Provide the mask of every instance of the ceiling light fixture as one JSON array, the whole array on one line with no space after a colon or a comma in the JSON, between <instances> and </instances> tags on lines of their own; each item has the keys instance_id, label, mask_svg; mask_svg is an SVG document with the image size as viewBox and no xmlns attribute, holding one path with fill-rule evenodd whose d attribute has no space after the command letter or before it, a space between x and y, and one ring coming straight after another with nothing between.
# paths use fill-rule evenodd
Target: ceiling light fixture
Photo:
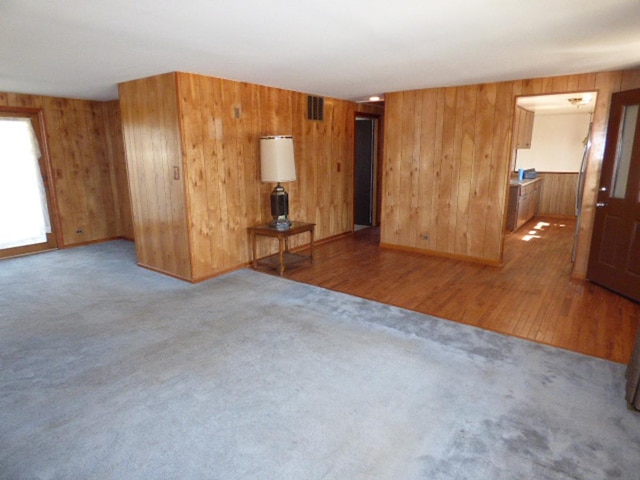
<instances>
[{"instance_id":1,"label":"ceiling light fixture","mask_svg":"<svg viewBox=\"0 0 640 480\"><path fill-rule=\"evenodd\" d=\"M371 96L370 98L369 96L369 101L373 101L374 102L382 100L380 96Z\"/></svg>"},{"instance_id":2,"label":"ceiling light fixture","mask_svg":"<svg viewBox=\"0 0 640 480\"><path fill-rule=\"evenodd\" d=\"M589 94L579 97L576 97L568 98L568 102L575 106L579 109L582 106L590 103L593 97L591 94Z\"/></svg>"}]
</instances>

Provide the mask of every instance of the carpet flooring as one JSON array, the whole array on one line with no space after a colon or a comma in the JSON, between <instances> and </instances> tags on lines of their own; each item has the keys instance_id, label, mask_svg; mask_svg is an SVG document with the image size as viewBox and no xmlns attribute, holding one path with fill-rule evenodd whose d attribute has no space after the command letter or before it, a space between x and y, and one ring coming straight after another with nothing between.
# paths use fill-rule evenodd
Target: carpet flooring
<instances>
[{"instance_id":1,"label":"carpet flooring","mask_svg":"<svg viewBox=\"0 0 640 480\"><path fill-rule=\"evenodd\" d=\"M624 366L243 269L194 286L135 266L134 245L123 240L101 244L0 261L0 479L335 479L346 480L369 479L640 479L640 416L627 410L624 395Z\"/></svg>"}]
</instances>

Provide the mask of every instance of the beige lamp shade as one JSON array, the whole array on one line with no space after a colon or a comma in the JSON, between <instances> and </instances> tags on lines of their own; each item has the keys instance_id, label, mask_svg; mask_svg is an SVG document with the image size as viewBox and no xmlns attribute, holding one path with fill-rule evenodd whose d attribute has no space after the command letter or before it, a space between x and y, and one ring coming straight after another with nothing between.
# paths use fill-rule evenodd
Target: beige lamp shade
<instances>
[{"instance_id":1,"label":"beige lamp shade","mask_svg":"<svg viewBox=\"0 0 640 480\"><path fill-rule=\"evenodd\" d=\"M263 182L287 182L296 180L295 162L294 158L293 137L289 135L283 135L281 136L269 136L261 137L260 142L261 170L261 178Z\"/></svg>"}]
</instances>

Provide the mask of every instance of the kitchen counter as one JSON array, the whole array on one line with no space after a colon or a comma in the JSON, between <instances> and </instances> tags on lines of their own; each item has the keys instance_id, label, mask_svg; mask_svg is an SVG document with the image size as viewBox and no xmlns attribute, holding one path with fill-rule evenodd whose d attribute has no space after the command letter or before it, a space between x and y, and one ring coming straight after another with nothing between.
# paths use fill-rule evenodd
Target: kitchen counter
<instances>
[{"instance_id":1,"label":"kitchen counter","mask_svg":"<svg viewBox=\"0 0 640 480\"><path fill-rule=\"evenodd\" d=\"M542 182L542 178L537 178L533 179L526 179L520 182L516 179L510 179L508 211L506 230L512 232L516 230L532 218L537 213L540 196L540 190Z\"/></svg>"},{"instance_id":2,"label":"kitchen counter","mask_svg":"<svg viewBox=\"0 0 640 480\"><path fill-rule=\"evenodd\" d=\"M515 178L510 180L510 185L513 186L525 186L530 184L538 180L540 180L540 178L528 179L524 179L523 181L519 181L517 180L519 179Z\"/></svg>"}]
</instances>

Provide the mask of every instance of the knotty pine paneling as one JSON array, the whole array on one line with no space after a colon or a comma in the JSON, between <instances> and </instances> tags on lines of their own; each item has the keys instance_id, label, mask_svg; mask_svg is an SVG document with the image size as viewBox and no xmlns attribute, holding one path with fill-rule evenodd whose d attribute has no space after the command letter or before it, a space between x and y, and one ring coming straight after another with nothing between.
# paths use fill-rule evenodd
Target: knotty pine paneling
<instances>
[{"instance_id":1,"label":"knotty pine paneling","mask_svg":"<svg viewBox=\"0 0 640 480\"><path fill-rule=\"evenodd\" d=\"M65 157L65 168L54 167L54 176L58 203L63 230L63 237L73 243L80 243L91 240L110 238L110 232L115 232L117 227L113 210L109 215L103 216L104 205L114 206L113 193L111 187L110 167L105 138L101 104L74 100L48 97L45 101L47 116L59 129L55 134L48 129L49 136L58 135L63 141L49 145L52 159ZM86 238L90 230L94 238Z\"/></svg>"},{"instance_id":2,"label":"knotty pine paneling","mask_svg":"<svg viewBox=\"0 0 640 480\"><path fill-rule=\"evenodd\" d=\"M487 84L474 86L445 88L386 94L385 167L381 243L444 253L454 256L495 260L501 255L500 233L505 197L501 187L505 182L508 165L500 168L493 162L494 157L508 156L510 130L504 126L509 120L511 90L508 85Z\"/></svg>"},{"instance_id":3,"label":"knotty pine paneling","mask_svg":"<svg viewBox=\"0 0 640 480\"><path fill-rule=\"evenodd\" d=\"M103 119L106 131L106 139L107 153L110 163L111 186L114 200L114 210L117 234L132 241L134 237L132 217L123 138L122 135L122 123L120 113L119 101L115 100L102 103Z\"/></svg>"},{"instance_id":4,"label":"knotty pine paneling","mask_svg":"<svg viewBox=\"0 0 640 480\"><path fill-rule=\"evenodd\" d=\"M192 74L178 73L179 109L182 144L184 148L185 176L185 192L188 205L189 225L193 280L202 279L246 264L251 259L246 227L270 221L269 195L275 185L260 182L259 136L293 134L298 180L285 185L290 197L290 218L317 223L316 238L321 239L349 232L352 227L353 193L353 129L355 105L351 102L325 98L325 120L321 122L306 120L307 98L305 94L280 89ZM276 244L268 239L259 239L259 256L275 252ZM292 247L309 242L306 235L290 239Z\"/></svg>"},{"instance_id":5,"label":"knotty pine paneling","mask_svg":"<svg viewBox=\"0 0 640 480\"><path fill-rule=\"evenodd\" d=\"M577 191L578 173L539 172L538 176L543 179L541 186L541 194L537 210L538 214L565 217L575 217Z\"/></svg>"},{"instance_id":6,"label":"knotty pine paneling","mask_svg":"<svg viewBox=\"0 0 640 480\"><path fill-rule=\"evenodd\" d=\"M574 91L597 90L598 96L583 201L584 208L574 272L574 276L585 276L595 203L602 159L608 112L611 94L619 90L640 87L640 75L637 70L605 72L391 93L385 95L386 117L382 204L381 243L385 245L499 264L502 259L503 237L502 231L506 212L509 160L516 96L563 93Z\"/></svg>"},{"instance_id":7,"label":"knotty pine paneling","mask_svg":"<svg viewBox=\"0 0 640 480\"><path fill-rule=\"evenodd\" d=\"M368 115L383 116L385 112L384 103L377 104L358 103L356 106L356 113L360 113Z\"/></svg>"},{"instance_id":8,"label":"knotty pine paneling","mask_svg":"<svg viewBox=\"0 0 640 480\"><path fill-rule=\"evenodd\" d=\"M125 235L127 231L119 226L125 221L126 212L122 212L122 220L118 221L118 209L115 204L114 189L121 190L122 185L114 186L113 170L115 163L124 161L120 153L109 154L108 142L118 141L119 130L113 129L103 115L103 102L11 93L0 93L0 106L11 107L24 107L42 109L47 133L47 143L52 165L54 189L60 222L62 241L61 247L108 239Z\"/></svg>"},{"instance_id":9,"label":"knotty pine paneling","mask_svg":"<svg viewBox=\"0 0 640 480\"><path fill-rule=\"evenodd\" d=\"M192 279L192 269L190 260L187 209L185 195L183 158L179 119L176 74L167 74L119 84L120 107L133 215L133 224L138 260L140 265L185 279Z\"/></svg>"}]
</instances>

